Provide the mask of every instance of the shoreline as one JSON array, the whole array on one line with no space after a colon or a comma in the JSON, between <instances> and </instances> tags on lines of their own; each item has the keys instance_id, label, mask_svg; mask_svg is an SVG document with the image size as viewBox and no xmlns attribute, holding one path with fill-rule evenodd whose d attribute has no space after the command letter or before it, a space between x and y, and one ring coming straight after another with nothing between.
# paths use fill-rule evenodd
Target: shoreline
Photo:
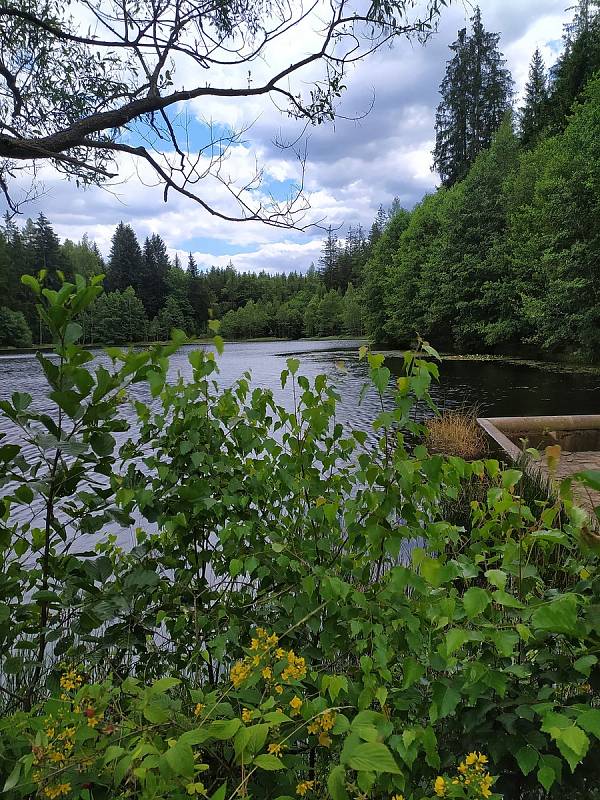
<instances>
[{"instance_id":1,"label":"shoreline","mask_svg":"<svg viewBox=\"0 0 600 800\"><path fill-rule=\"evenodd\" d=\"M224 339L225 343L237 344L242 343L274 343L324 341L367 341L366 337L360 336L338 335L340 336L312 337L303 337L299 339L292 339L280 337L260 337L245 339ZM5 356L34 355L38 352L54 351L54 344L43 344L26 348L0 347L0 358ZM141 348L167 344L172 340L158 340L127 343L119 345L94 343L82 346L90 350L100 350L110 347L121 347L125 349L132 347ZM204 345L214 344L213 337L197 337L181 346Z\"/></svg>"},{"instance_id":2,"label":"shoreline","mask_svg":"<svg viewBox=\"0 0 600 800\"><path fill-rule=\"evenodd\" d=\"M495 363L527 367L557 373L600 375L600 363L545 359L537 359L526 356L470 353L462 354L440 352L441 361L469 361L485 363ZM369 343L366 336L339 335L322 337L304 337L297 339L277 337L259 337L248 339L225 339L225 344L246 344L304 342L315 342L352 341ZM53 344L44 344L28 348L0 348L0 359L9 356L33 355L37 352L53 351ZM140 348L168 344L170 340L141 342L118 345L91 344L86 346L89 350L101 350L107 347L121 347L125 349L132 347ZM392 358L402 358L408 349L385 348L371 345L373 352L380 353ZM213 337L199 337L181 346L206 345L213 345Z\"/></svg>"}]
</instances>

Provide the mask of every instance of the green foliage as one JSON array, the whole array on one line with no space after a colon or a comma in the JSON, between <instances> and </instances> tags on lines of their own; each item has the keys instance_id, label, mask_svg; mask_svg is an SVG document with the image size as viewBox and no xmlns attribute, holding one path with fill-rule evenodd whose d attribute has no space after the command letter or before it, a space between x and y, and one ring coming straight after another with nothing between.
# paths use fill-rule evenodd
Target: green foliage
<instances>
[{"instance_id":1,"label":"green foliage","mask_svg":"<svg viewBox=\"0 0 600 800\"><path fill-rule=\"evenodd\" d=\"M528 508L519 470L502 471L495 460L469 462L427 453L413 412L415 402L430 403L429 386L438 376L435 350L422 342L425 359L407 352L402 375L394 388L382 355L360 348L368 383L382 409L373 424L377 442L368 446L365 432L346 430L336 421L337 389L326 376L303 377L298 359L290 358L280 380L292 400L289 409L277 404L271 390L252 388L248 373L230 387L219 386L215 354L203 349L189 351L191 377L167 382L169 356L186 337L174 330L172 343L140 352L109 348L110 370L79 345L82 330L75 318L99 295L99 280L65 282L58 292L42 288L43 276L26 278L55 342L57 360L39 356L49 386L43 413L22 393L0 403L0 411L11 424L0 445L1 518L0 645L4 716L0 722L0 772L8 800L41 796L172 798L198 795L217 800L247 792L256 797L353 797L365 793L377 800L401 794L409 800L436 797L487 798L494 792L534 799L544 789L588 798L600 777L593 753L600 736L598 700L600 582L596 549L586 514L573 503L569 480L560 489L563 499ZM479 480L488 488L472 501L469 530L445 522L443 510L465 485ZM138 417L130 432L119 408L131 401ZM136 527L129 548L114 526ZM28 518L12 513L26 506L34 511ZM591 473L581 476L592 487L599 477Z\"/></svg>"},{"instance_id":2,"label":"green foliage","mask_svg":"<svg viewBox=\"0 0 600 800\"><path fill-rule=\"evenodd\" d=\"M13 311L3 306L0 306L0 346L23 347L29 347L32 343L32 335L29 327L22 312L18 311Z\"/></svg>"},{"instance_id":3,"label":"green foliage","mask_svg":"<svg viewBox=\"0 0 600 800\"><path fill-rule=\"evenodd\" d=\"M459 31L458 38L450 47L454 55L447 65L445 76L440 86L441 101L436 114L436 142L434 152L434 166L440 175L444 185L449 186L464 178L477 155L489 146L505 114L509 110L513 83L510 73L505 67L506 62L498 48L500 35L484 30L480 11L477 7L471 21L471 30L468 34L466 28Z\"/></svg>"}]
</instances>

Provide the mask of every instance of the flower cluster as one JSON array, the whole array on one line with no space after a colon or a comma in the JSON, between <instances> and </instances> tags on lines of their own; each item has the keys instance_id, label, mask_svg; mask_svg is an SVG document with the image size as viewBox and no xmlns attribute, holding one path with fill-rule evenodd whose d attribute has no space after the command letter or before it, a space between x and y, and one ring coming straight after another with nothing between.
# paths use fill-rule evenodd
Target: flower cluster
<instances>
[{"instance_id":1,"label":"flower cluster","mask_svg":"<svg viewBox=\"0 0 600 800\"><path fill-rule=\"evenodd\" d=\"M440 776L435 779L434 790L437 797L444 797L456 787L462 790L472 797L488 799L492 796L491 786L495 780L487 770L488 757L479 752L470 752L459 765L456 777L450 779Z\"/></svg>"},{"instance_id":2,"label":"flower cluster","mask_svg":"<svg viewBox=\"0 0 600 800\"><path fill-rule=\"evenodd\" d=\"M335 712L329 711L325 711L317 717L308 725L307 729L309 733L317 735L318 737L319 744L326 747L330 746L332 742L329 732L334 727L336 718Z\"/></svg>"},{"instance_id":3,"label":"flower cluster","mask_svg":"<svg viewBox=\"0 0 600 800\"><path fill-rule=\"evenodd\" d=\"M272 681L278 674L277 682L273 689L280 695L285 690L281 683L303 680L306 676L306 663L304 658L296 655L293 650L286 651L283 647L278 647L279 640L277 635L268 633L265 629L259 627L251 640L250 655L234 663L230 671L230 679L236 689L241 687L255 669L260 669L261 677L266 681Z\"/></svg>"},{"instance_id":4,"label":"flower cluster","mask_svg":"<svg viewBox=\"0 0 600 800\"><path fill-rule=\"evenodd\" d=\"M82 677L74 670L68 670L60 677L60 685L63 690L68 691L78 690L82 684Z\"/></svg>"},{"instance_id":5,"label":"flower cluster","mask_svg":"<svg viewBox=\"0 0 600 800\"><path fill-rule=\"evenodd\" d=\"M306 666L304 657L297 657L292 649L286 653L287 665L283 671L281 676L283 681L296 680L303 680L306 675Z\"/></svg>"},{"instance_id":6,"label":"flower cluster","mask_svg":"<svg viewBox=\"0 0 600 800\"><path fill-rule=\"evenodd\" d=\"M300 796L300 797L304 797L308 792L314 788L315 782L314 780L305 780L307 781L302 781L297 785L296 790L296 794Z\"/></svg>"},{"instance_id":7,"label":"flower cluster","mask_svg":"<svg viewBox=\"0 0 600 800\"><path fill-rule=\"evenodd\" d=\"M45 787L43 795L51 800L53 800L67 794L71 791L71 785L69 782L65 782Z\"/></svg>"}]
</instances>

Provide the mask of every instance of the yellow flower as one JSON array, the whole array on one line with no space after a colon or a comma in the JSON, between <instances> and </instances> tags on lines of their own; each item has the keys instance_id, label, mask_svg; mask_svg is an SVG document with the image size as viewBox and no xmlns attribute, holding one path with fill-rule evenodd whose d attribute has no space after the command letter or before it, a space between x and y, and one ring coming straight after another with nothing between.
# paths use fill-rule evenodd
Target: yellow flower
<instances>
[{"instance_id":1,"label":"yellow flower","mask_svg":"<svg viewBox=\"0 0 600 800\"><path fill-rule=\"evenodd\" d=\"M438 797L444 797L446 793L446 786L444 778L442 776L438 776L435 781L434 785L434 789L435 793Z\"/></svg>"},{"instance_id":2,"label":"yellow flower","mask_svg":"<svg viewBox=\"0 0 600 800\"><path fill-rule=\"evenodd\" d=\"M325 747L329 747L331 745L332 741L331 737L326 733L322 731L319 735L318 740L320 745Z\"/></svg>"},{"instance_id":3,"label":"yellow flower","mask_svg":"<svg viewBox=\"0 0 600 800\"><path fill-rule=\"evenodd\" d=\"M463 762L461 762L458 768L458 772L462 773L460 774L464 774L466 773L468 769L467 765Z\"/></svg>"},{"instance_id":4,"label":"yellow flower","mask_svg":"<svg viewBox=\"0 0 600 800\"><path fill-rule=\"evenodd\" d=\"M197 703L195 706L194 711L194 715L197 717L201 715L204 710L205 706L205 704L201 703Z\"/></svg>"},{"instance_id":5,"label":"yellow flower","mask_svg":"<svg viewBox=\"0 0 600 800\"><path fill-rule=\"evenodd\" d=\"M335 722L335 713L330 712L326 712L321 715L320 720L320 724L323 731L327 731L331 730L334 726Z\"/></svg>"},{"instance_id":6,"label":"yellow flower","mask_svg":"<svg viewBox=\"0 0 600 800\"><path fill-rule=\"evenodd\" d=\"M301 680L306 676L306 670L305 659L302 657L297 657L292 649L287 654L287 660L288 664L282 673L282 680L288 680L292 679Z\"/></svg>"},{"instance_id":7,"label":"yellow flower","mask_svg":"<svg viewBox=\"0 0 600 800\"><path fill-rule=\"evenodd\" d=\"M268 680L272 678L272 671L271 667L266 666L268 667L263 668L262 673L262 677L266 680Z\"/></svg>"},{"instance_id":8,"label":"yellow flower","mask_svg":"<svg viewBox=\"0 0 600 800\"><path fill-rule=\"evenodd\" d=\"M252 712L247 708L243 708L242 713L242 718L243 722L247 722L251 721L252 717Z\"/></svg>"},{"instance_id":9,"label":"yellow flower","mask_svg":"<svg viewBox=\"0 0 600 800\"><path fill-rule=\"evenodd\" d=\"M314 786L315 780L309 781L303 781L299 783L296 788L296 794L302 797L306 795L308 791L312 790Z\"/></svg>"},{"instance_id":10,"label":"yellow flower","mask_svg":"<svg viewBox=\"0 0 600 800\"><path fill-rule=\"evenodd\" d=\"M391 800L404 800L404 796L401 794L396 794L392 796Z\"/></svg>"},{"instance_id":11,"label":"yellow flower","mask_svg":"<svg viewBox=\"0 0 600 800\"><path fill-rule=\"evenodd\" d=\"M74 670L68 670L61 676L60 680L60 684L61 688L67 691L78 689L82 684L82 677ZM60 787L64 784L59 784Z\"/></svg>"},{"instance_id":12,"label":"yellow flower","mask_svg":"<svg viewBox=\"0 0 600 800\"><path fill-rule=\"evenodd\" d=\"M259 655L255 655L252 659L252 665L253 667L257 667L259 666L261 661L261 657Z\"/></svg>"},{"instance_id":13,"label":"yellow flower","mask_svg":"<svg viewBox=\"0 0 600 800\"><path fill-rule=\"evenodd\" d=\"M294 714L297 714L301 708L303 704L303 702L298 696L294 696L294 697L290 702L289 704L292 709Z\"/></svg>"},{"instance_id":14,"label":"yellow flower","mask_svg":"<svg viewBox=\"0 0 600 800\"><path fill-rule=\"evenodd\" d=\"M315 734L319 733L320 731L320 725L317 719L307 726L308 733Z\"/></svg>"},{"instance_id":15,"label":"yellow flower","mask_svg":"<svg viewBox=\"0 0 600 800\"><path fill-rule=\"evenodd\" d=\"M250 650L258 650L259 646L259 641L256 637L251 640Z\"/></svg>"},{"instance_id":16,"label":"yellow flower","mask_svg":"<svg viewBox=\"0 0 600 800\"><path fill-rule=\"evenodd\" d=\"M473 752L472 752L467 755L465 760L467 765L470 766L476 763L478 758L477 753Z\"/></svg>"},{"instance_id":17,"label":"yellow flower","mask_svg":"<svg viewBox=\"0 0 600 800\"><path fill-rule=\"evenodd\" d=\"M483 765L487 763L488 762L488 758L484 754L478 753L477 759L479 764Z\"/></svg>"},{"instance_id":18,"label":"yellow flower","mask_svg":"<svg viewBox=\"0 0 600 800\"><path fill-rule=\"evenodd\" d=\"M282 694L284 690L282 685L278 684L273 688L275 688L275 692L279 694Z\"/></svg>"},{"instance_id":19,"label":"yellow flower","mask_svg":"<svg viewBox=\"0 0 600 800\"><path fill-rule=\"evenodd\" d=\"M268 753L274 755L278 756L282 754L283 747L282 744L278 743L271 743L268 747Z\"/></svg>"},{"instance_id":20,"label":"yellow flower","mask_svg":"<svg viewBox=\"0 0 600 800\"><path fill-rule=\"evenodd\" d=\"M54 786L47 786L44 790L44 794L51 800L53 800L63 795L67 795L71 790L71 785L68 781L64 783L61 783Z\"/></svg>"},{"instance_id":21,"label":"yellow flower","mask_svg":"<svg viewBox=\"0 0 600 800\"><path fill-rule=\"evenodd\" d=\"M247 679L250 673L250 669L248 665L242 661L238 661L232 666L230 673L230 678L235 688L239 688L243 682Z\"/></svg>"},{"instance_id":22,"label":"yellow flower","mask_svg":"<svg viewBox=\"0 0 600 800\"><path fill-rule=\"evenodd\" d=\"M281 659L285 656L286 652L283 648L279 647L280 648L277 648L275 652L275 656L279 659Z\"/></svg>"}]
</instances>

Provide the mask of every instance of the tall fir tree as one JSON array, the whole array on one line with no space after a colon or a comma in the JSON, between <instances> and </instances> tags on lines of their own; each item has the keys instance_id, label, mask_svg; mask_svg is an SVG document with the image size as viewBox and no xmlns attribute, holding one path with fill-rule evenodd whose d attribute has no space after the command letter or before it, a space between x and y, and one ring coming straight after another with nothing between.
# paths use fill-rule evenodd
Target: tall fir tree
<instances>
[{"instance_id":1,"label":"tall fir tree","mask_svg":"<svg viewBox=\"0 0 600 800\"><path fill-rule=\"evenodd\" d=\"M444 185L449 186L462 179L479 153L488 147L511 103L513 82L510 73L505 66L506 62L499 48L499 34L486 31L483 25L478 7L471 21L471 31L468 35L466 28L459 31L457 39L450 47L454 54L447 64L446 73L440 87L441 100L436 113L436 144L433 152L434 168L438 171Z\"/></svg>"},{"instance_id":2,"label":"tall fir tree","mask_svg":"<svg viewBox=\"0 0 600 800\"><path fill-rule=\"evenodd\" d=\"M524 104L520 113L520 136L522 144L527 147L535 145L548 124L548 88L546 71L542 55L537 47L530 63L528 80L525 89Z\"/></svg>"},{"instance_id":3,"label":"tall fir tree","mask_svg":"<svg viewBox=\"0 0 600 800\"><path fill-rule=\"evenodd\" d=\"M552 70L552 85L550 111L552 118L553 132L563 131L569 118L574 101L580 96L587 83L600 68L600 0L578 0L573 20L564 27L564 45L563 52Z\"/></svg>"},{"instance_id":4,"label":"tall fir tree","mask_svg":"<svg viewBox=\"0 0 600 800\"><path fill-rule=\"evenodd\" d=\"M166 302L167 290L166 278L170 268L170 263L165 242L158 234L153 234L145 239L143 251L143 265L141 279L139 284L138 295L141 299L149 319L154 318L159 312Z\"/></svg>"},{"instance_id":5,"label":"tall fir tree","mask_svg":"<svg viewBox=\"0 0 600 800\"><path fill-rule=\"evenodd\" d=\"M70 263L61 249L60 241L49 221L44 214L40 213L35 223L35 229L33 240L34 261L38 269L44 269L48 271L47 281L52 288L56 289L61 285L57 274L59 271L64 273L66 278L72 278L72 272L70 268Z\"/></svg>"},{"instance_id":6,"label":"tall fir tree","mask_svg":"<svg viewBox=\"0 0 600 800\"><path fill-rule=\"evenodd\" d=\"M189 306L191 306L196 334L200 334L205 331L209 316L209 297L205 286L200 276L196 260L190 251L188 258L187 273L188 295Z\"/></svg>"},{"instance_id":7,"label":"tall fir tree","mask_svg":"<svg viewBox=\"0 0 600 800\"><path fill-rule=\"evenodd\" d=\"M131 226L120 221L112 238L105 284L106 291L124 291L128 286L132 286L135 290L139 289L143 268L142 252L134 230Z\"/></svg>"},{"instance_id":8,"label":"tall fir tree","mask_svg":"<svg viewBox=\"0 0 600 800\"><path fill-rule=\"evenodd\" d=\"M331 226L329 226L327 237L323 242L322 251L319 260L319 271L325 285L329 290L338 286L338 261L340 253L339 243L336 235Z\"/></svg>"}]
</instances>

